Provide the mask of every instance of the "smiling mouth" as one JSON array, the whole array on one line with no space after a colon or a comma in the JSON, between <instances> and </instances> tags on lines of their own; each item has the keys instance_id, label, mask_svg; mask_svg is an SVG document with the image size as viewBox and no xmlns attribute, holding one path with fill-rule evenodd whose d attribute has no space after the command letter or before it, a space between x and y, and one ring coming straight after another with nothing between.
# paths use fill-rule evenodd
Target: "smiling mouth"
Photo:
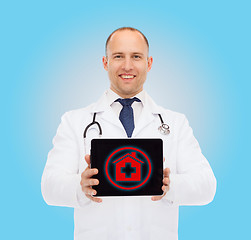
<instances>
[{"instance_id":1,"label":"smiling mouth","mask_svg":"<svg viewBox=\"0 0 251 240\"><path fill-rule=\"evenodd\" d=\"M128 80L133 79L137 76L136 75L130 74L121 74L118 76L124 80Z\"/></svg>"}]
</instances>

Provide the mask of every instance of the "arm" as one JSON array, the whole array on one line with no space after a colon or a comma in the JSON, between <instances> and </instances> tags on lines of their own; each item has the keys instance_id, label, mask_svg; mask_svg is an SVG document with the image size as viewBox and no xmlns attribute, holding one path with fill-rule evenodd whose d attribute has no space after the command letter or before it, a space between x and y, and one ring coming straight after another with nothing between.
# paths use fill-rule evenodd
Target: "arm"
<instances>
[{"instance_id":1,"label":"arm","mask_svg":"<svg viewBox=\"0 0 251 240\"><path fill-rule=\"evenodd\" d=\"M47 162L43 174L41 184L41 188L43 197L47 204L52 205L72 207L78 207L86 204L91 201L82 193L80 184L81 178L81 173L79 173L79 161L85 161L80 159L77 137L71 127L69 113L63 114L63 116L60 124L58 128L57 133L53 140L53 149L49 152Z\"/></svg>"},{"instance_id":2,"label":"arm","mask_svg":"<svg viewBox=\"0 0 251 240\"><path fill-rule=\"evenodd\" d=\"M176 162L177 170L175 173L171 171L168 177L164 177L163 184L169 186L165 188L167 193L162 198L172 203L179 205L202 205L207 204L213 200L216 190L216 180L211 168L206 158L202 155L201 150L197 141L193 135L193 131L189 125L187 120L184 116L178 138L177 159L177 164Z\"/></svg>"}]
</instances>

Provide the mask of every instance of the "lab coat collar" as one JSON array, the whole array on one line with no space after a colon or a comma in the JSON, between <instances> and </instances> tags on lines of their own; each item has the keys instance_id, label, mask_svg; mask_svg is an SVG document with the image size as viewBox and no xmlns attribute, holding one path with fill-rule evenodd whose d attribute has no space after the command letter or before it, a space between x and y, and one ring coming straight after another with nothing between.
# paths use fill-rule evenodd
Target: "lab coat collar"
<instances>
[{"instance_id":1,"label":"lab coat collar","mask_svg":"<svg viewBox=\"0 0 251 240\"><path fill-rule=\"evenodd\" d=\"M162 114L163 112L163 108L157 105L151 97L145 92L145 103L144 108L146 109L153 114Z\"/></svg>"},{"instance_id":2,"label":"lab coat collar","mask_svg":"<svg viewBox=\"0 0 251 240\"><path fill-rule=\"evenodd\" d=\"M91 113L95 113L96 111L96 113L103 112L109 109L110 108L111 108L108 101L107 95L107 91L105 91L103 95L100 98L93 106L91 110Z\"/></svg>"},{"instance_id":3,"label":"lab coat collar","mask_svg":"<svg viewBox=\"0 0 251 240\"><path fill-rule=\"evenodd\" d=\"M91 113L96 113L103 112L109 109L111 109L110 105L108 101L107 94L108 90L104 92L104 93L101 97L93 106L91 110ZM144 94L145 94L143 104L143 109L147 108L146 109L153 114L161 114L163 111L163 109L154 102L152 98L148 95L146 91L143 90Z\"/></svg>"},{"instance_id":4,"label":"lab coat collar","mask_svg":"<svg viewBox=\"0 0 251 240\"><path fill-rule=\"evenodd\" d=\"M156 114L161 114L163 111L163 109L155 103L149 95L145 92L145 103L143 107L142 112L133 132L133 133L132 137L136 137L136 135L155 119ZM103 119L119 127L119 128L123 128L123 127L119 119L114 112L108 102L107 95L107 90L98 101L93 106L91 110L91 113L101 113L100 116Z\"/></svg>"},{"instance_id":5,"label":"lab coat collar","mask_svg":"<svg viewBox=\"0 0 251 240\"><path fill-rule=\"evenodd\" d=\"M123 127L119 119L114 112L111 107L109 103L109 101L107 97L107 92L106 90L99 100L95 103L91 109L91 113L101 113L100 116L103 120L110 122L114 125L118 126L119 128L123 128Z\"/></svg>"}]
</instances>

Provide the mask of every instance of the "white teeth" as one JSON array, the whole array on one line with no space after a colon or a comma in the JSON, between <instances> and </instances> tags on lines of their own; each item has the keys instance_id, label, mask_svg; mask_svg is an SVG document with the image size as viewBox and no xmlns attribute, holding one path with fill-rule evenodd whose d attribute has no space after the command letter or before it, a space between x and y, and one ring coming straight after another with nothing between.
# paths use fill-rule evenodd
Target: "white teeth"
<instances>
[{"instance_id":1,"label":"white teeth","mask_svg":"<svg viewBox=\"0 0 251 240\"><path fill-rule=\"evenodd\" d=\"M127 79L131 79L135 77L132 75L121 75L121 77Z\"/></svg>"}]
</instances>

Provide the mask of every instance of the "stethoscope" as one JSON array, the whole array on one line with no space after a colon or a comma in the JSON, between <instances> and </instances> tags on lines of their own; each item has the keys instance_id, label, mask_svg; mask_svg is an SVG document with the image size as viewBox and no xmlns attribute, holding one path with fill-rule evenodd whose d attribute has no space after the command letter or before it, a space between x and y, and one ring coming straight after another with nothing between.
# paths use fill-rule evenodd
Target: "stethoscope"
<instances>
[{"instance_id":1,"label":"stethoscope","mask_svg":"<svg viewBox=\"0 0 251 240\"><path fill-rule=\"evenodd\" d=\"M93 120L90 124L89 123L86 127L83 134L84 142L85 140L87 135L88 129L92 126L96 124L98 126L99 132L99 137L103 136L102 135L102 129L100 123L95 120L96 116L96 111L93 116ZM165 124L162 118L161 114L158 114L159 118L160 118L161 124L158 128L159 132L164 135L168 135L170 132L169 124L168 126L166 123Z\"/></svg>"},{"instance_id":2,"label":"stethoscope","mask_svg":"<svg viewBox=\"0 0 251 240\"><path fill-rule=\"evenodd\" d=\"M168 135L170 132L169 125L165 124L162 118L161 114L158 114L159 118L160 118L161 124L158 128L158 129L160 132L161 133L164 135Z\"/></svg>"}]
</instances>

